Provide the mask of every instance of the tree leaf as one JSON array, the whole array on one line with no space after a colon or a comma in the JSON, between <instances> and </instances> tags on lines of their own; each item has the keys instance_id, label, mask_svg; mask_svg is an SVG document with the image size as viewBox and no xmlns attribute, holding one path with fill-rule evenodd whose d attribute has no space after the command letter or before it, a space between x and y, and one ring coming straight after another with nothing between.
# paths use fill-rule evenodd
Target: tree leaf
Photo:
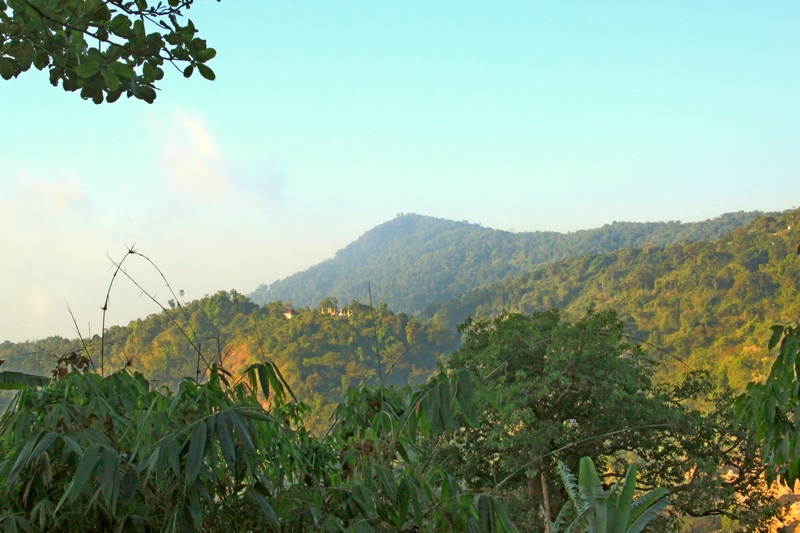
<instances>
[{"instance_id":1,"label":"tree leaf","mask_svg":"<svg viewBox=\"0 0 800 533\"><path fill-rule=\"evenodd\" d=\"M198 63L197 67L201 75L206 79L210 81L214 81L216 77L212 69L202 63Z\"/></svg>"},{"instance_id":2,"label":"tree leaf","mask_svg":"<svg viewBox=\"0 0 800 533\"><path fill-rule=\"evenodd\" d=\"M130 465L122 480L120 492L120 503L125 507L129 506L135 497L139 482L139 474L138 470L134 465Z\"/></svg>"},{"instance_id":3,"label":"tree leaf","mask_svg":"<svg viewBox=\"0 0 800 533\"><path fill-rule=\"evenodd\" d=\"M28 464L32 450L33 450L39 440L41 432L38 432L31 435L25 443L18 455L16 460L7 478L10 480L16 479L16 477L24 468Z\"/></svg>"},{"instance_id":4,"label":"tree leaf","mask_svg":"<svg viewBox=\"0 0 800 533\"><path fill-rule=\"evenodd\" d=\"M14 76L15 70L13 63L9 59L4 57L0 57L0 77L6 80L10 80Z\"/></svg>"},{"instance_id":5,"label":"tree leaf","mask_svg":"<svg viewBox=\"0 0 800 533\"><path fill-rule=\"evenodd\" d=\"M186 467L185 490L193 484L199 472L202 465L205 453L205 448L207 436L207 427L205 421L201 420L196 423L190 439L190 444L186 459Z\"/></svg>"},{"instance_id":6,"label":"tree leaf","mask_svg":"<svg viewBox=\"0 0 800 533\"><path fill-rule=\"evenodd\" d=\"M229 411L230 418L239 437L242 441L248 452L255 453L255 448L251 438L245 421L237 410L231 410Z\"/></svg>"},{"instance_id":7,"label":"tree leaf","mask_svg":"<svg viewBox=\"0 0 800 533\"><path fill-rule=\"evenodd\" d=\"M225 412L222 412L217 415L216 431L223 457L231 470L235 470L236 466L236 457L234 444L233 440L232 429L229 423L228 418Z\"/></svg>"},{"instance_id":8,"label":"tree leaf","mask_svg":"<svg viewBox=\"0 0 800 533\"><path fill-rule=\"evenodd\" d=\"M197 60L204 62L208 61L212 59L216 56L216 50L212 48L206 48L197 54Z\"/></svg>"},{"instance_id":9,"label":"tree leaf","mask_svg":"<svg viewBox=\"0 0 800 533\"><path fill-rule=\"evenodd\" d=\"M78 76L82 78L90 78L101 70L101 66L99 63L92 61L87 61L82 63L75 68L75 71Z\"/></svg>"},{"instance_id":10,"label":"tree leaf","mask_svg":"<svg viewBox=\"0 0 800 533\"><path fill-rule=\"evenodd\" d=\"M257 370L258 376L263 394L266 401L269 401L270 393L270 383L268 375L267 368L263 365L258 365Z\"/></svg>"},{"instance_id":11,"label":"tree leaf","mask_svg":"<svg viewBox=\"0 0 800 533\"><path fill-rule=\"evenodd\" d=\"M121 85L119 78L110 71L106 71L104 75L104 80L109 91L113 92L118 90Z\"/></svg>"},{"instance_id":12,"label":"tree leaf","mask_svg":"<svg viewBox=\"0 0 800 533\"><path fill-rule=\"evenodd\" d=\"M31 454L30 459L32 461L36 460L40 454L49 449L52 444L59 438L58 434L53 432L49 432L41 438Z\"/></svg>"},{"instance_id":13,"label":"tree leaf","mask_svg":"<svg viewBox=\"0 0 800 533\"><path fill-rule=\"evenodd\" d=\"M772 350L778 343L783 335L785 330L785 327L781 325L773 325L770 329L772 330L772 334L769 341L768 346L768 350Z\"/></svg>"},{"instance_id":14,"label":"tree leaf","mask_svg":"<svg viewBox=\"0 0 800 533\"><path fill-rule=\"evenodd\" d=\"M136 97L149 103L153 103L156 97L156 93L154 89L144 86L139 86L138 91Z\"/></svg>"},{"instance_id":15,"label":"tree leaf","mask_svg":"<svg viewBox=\"0 0 800 533\"><path fill-rule=\"evenodd\" d=\"M263 513L270 522L274 529L279 531L281 527L280 519L271 504L257 491L254 490L250 492L261 508Z\"/></svg>"},{"instance_id":16,"label":"tree leaf","mask_svg":"<svg viewBox=\"0 0 800 533\"><path fill-rule=\"evenodd\" d=\"M118 62L110 64L107 68L107 70L113 73L117 76L124 78L134 78L134 71L132 67L124 63Z\"/></svg>"},{"instance_id":17,"label":"tree leaf","mask_svg":"<svg viewBox=\"0 0 800 533\"><path fill-rule=\"evenodd\" d=\"M118 462L119 458L116 452L112 450L104 450L101 456L97 483L104 500L107 506L111 506L114 494L115 481L118 474Z\"/></svg>"},{"instance_id":18,"label":"tree leaf","mask_svg":"<svg viewBox=\"0 0 800 533\"><path fill-rule=\"evenodd\" d=\"M99 455L100 443L93 443L84 450L74 477L71 482L67 493L67 497L70 502L74 501L83 490L100 457Z\"/></svg>"}]
</instances>

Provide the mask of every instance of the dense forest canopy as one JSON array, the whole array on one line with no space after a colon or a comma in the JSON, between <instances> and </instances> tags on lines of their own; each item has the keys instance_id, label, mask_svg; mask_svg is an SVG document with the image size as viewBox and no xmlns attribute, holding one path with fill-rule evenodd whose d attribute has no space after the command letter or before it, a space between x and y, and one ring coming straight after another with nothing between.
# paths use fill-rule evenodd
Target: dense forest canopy
<instances>
[{"instance_id":1,"label":"dense forest canopy","mask_svg":"<svg viewBox=\"0 0 800 533\"><path fill-rule=\"evenodd\" d=\"M131 366L158 384L176 390L184 377L195 377L214 361L235 374L253 363L269 360L276 363L297 396L311 406L321 428L325 425L333 407L348 387L363 384L411 384L424 382L436 367L440 357L458 346L457 335L453 331L402 313L396 314L383 304L374 309L354 301L342 308L334 298L325 299L313 308L293 308L293 318L286 318L288 307L281 302L272 302L261 308L236 291L222 291L173 309L134 321L125 327L112 326L106 333L105 373ZM40 341L0 344L0 358L7 361L5 369L40 374L49 373L57 356L72 351L82 351L84 347L81 341L53 337ZM100 337L85 340L97 367L99 362ZM376 352L376 337L382 367L380 376Z\"/></svg>"},{"instance_id":2,"label":"dense forest canopy","mask_svg":"<svg viewBox=\"0 0 800 533\"><path fill-rule=\"evenodd\" d=\"M554 232L510 232L486 228L479 225L411 214L403 215L370 230L327 261L267 286L263 284L250 295L253 301L261 304L276 300L290 301L299 306L312 306L325 297L334 296L345 302L354 299L368 302L367 286L370 282L374 295L393 309L412 314L419 314L431 304L447 301L466 292L496 281L525 273L543 263L584 254L608 252L630 247L648 245L661 246L688 241L715 240L753 221L760 212L739 212L696 223L665 222L647 223L616 222L596 229L563 234Z\"/></svg>"},{"instance_id":3,"label":"dense forest canopy","mask_svg":"<svg viewBox=\"0 0 800 533\"><path fill-rule=\"evenodd\" d=\"M762 216L750 225L736 230L717 241L676 244L665 247L645 246L598 254L591 254L542 266L530 273L481 288L432 309L434 318L453 327L469 316L495 316L504 310L526 312L557 307L575 319L590 308L615 309L627 323L629 333L666 351L692 367L712 370L717 378L741 390L748 381L763 377L772 359L765 345L772 322L790 323L800 315L800 260L795 253L800 236L800 212L794 211L774 216ZM685 366L669 358L664 362L676 372Z\"/></svg>"}]
</instances>

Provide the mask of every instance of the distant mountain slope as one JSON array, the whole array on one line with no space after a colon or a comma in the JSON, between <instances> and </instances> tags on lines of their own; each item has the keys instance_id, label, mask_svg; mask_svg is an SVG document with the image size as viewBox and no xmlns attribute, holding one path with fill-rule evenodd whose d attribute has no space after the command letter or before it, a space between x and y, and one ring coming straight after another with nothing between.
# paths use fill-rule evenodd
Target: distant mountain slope
<instances>
[{"instance_id":1,"label":"distant mountain slope","mask_svg":"<svg viewBox=\"0 0 800 533\"><path fill-rule=\"evenodd\" d=\"M571 233L543 232L514 233L482 227L478 225L412 214L398 217L372 229L337 253L335 257L270 285L262 285L250 295L253 301L260 304L277 300L291 301L294 305L313 306L326 297L333 296L344 304L350 300L368 301L367 286L371 283L374 300L387 302L391 307L400 311L418 314L431 304L446 301L484 285L529 271L542 263L583 254L606 252L628 247L649 244L660 246L687 241L714 240L753 221L760 212L736 212L698 223L665 222L645 223L616 222L599 228Z\"/></svg>"},{"instance_id":2,"label":"distant mountain slope","mask_svg":"<svg viewBox=\"0 0 800 533\"><path fill-rule=\"evenodd\" d=\"M634 336L666 349L695 367L711 369L738 388L759 375L771 360L766 348L770 325L777 323L794 324L800 317L800 257L797 253L800 242L800 210L777 215L760 217L747 227L737 229L719 241L677 244L664 247L646 246L583 256L543 265L530 273L480 288L430 310L438 323L452 327L470 316L493 316L504 310L525 312L556 307L575 318L591 308L615 309L625 318Z\"/></svg>"}]
</instances>

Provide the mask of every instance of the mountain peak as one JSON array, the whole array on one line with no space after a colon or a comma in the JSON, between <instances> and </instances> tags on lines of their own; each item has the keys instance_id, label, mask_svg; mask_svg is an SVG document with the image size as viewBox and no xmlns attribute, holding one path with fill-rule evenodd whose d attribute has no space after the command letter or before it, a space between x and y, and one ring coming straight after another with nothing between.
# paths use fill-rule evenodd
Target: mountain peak
<instances>
[{"instance_id":1,"label":"mountain peak","mask_svg":"<svg viewBox=\"0 0 800 533\"><path fill-rule=\"evenodd\" d=\"M369 285L376 300L385 302L398 311L419 314L431 304L448 300L481 286L529 271L542 263L583 254L603 252L647 244L662 246L676 242L718 239L736 228L751 223L760 212L739 212L696 223L666 222L641 223L617 222L595 229L568 233L546 232L510 232L488 228L466 221L456 221L411 213L401 214L369 230L335 254L333 258L267 286L261 285L250 297L257 303L287 299L300 306L311 306L332 295L342 303L354 299L366 302Z\"/></svg>"}]
</instances>

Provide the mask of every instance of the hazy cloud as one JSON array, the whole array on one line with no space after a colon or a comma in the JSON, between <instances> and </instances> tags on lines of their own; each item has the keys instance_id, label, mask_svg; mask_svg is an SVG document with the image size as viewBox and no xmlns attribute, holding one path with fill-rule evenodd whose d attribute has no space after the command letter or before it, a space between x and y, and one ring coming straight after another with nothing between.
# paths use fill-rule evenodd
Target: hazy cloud
<instances>
[{"instance_id":1,"label":"hazy cloud","mask_svg":"<svg viewBox=\"0 0 800 533\"><path fill-rule=\"evenodd\" d=\"M213 203L230 195L233 189L233 181L226 169L226 163L214 138L201 117L184 112L176 111L173 115L173 120L165 135L160 157L161 163L167 175L167 184L171 193L182 200L200 204Z\"/></svg>"},{"instance_id":2,"label":"hazy cloud","mask_svg":"<svg viewBox=\"0 0 800 533\"><path fill-rule=\"evenodd\" d=\"M0 216L12 221L27 222L33 220L40 221L44 219L51 220L55 218L87 219L93 214L94 208L79 180L73 176L66 176L48 180L22 172L16 178L10 187L9 193L5 200L0 201Z\"/></svg>"},{"instance_id":3,"label":"hazy cloud","mask_svg":"<svg viewBox=\"0 0 800 533\"><path fill-rule=\"evenodd\" d=\"M196 114L183 111L175 111L164 135L160 157L161 164L167 175L167 185L173 197L181 203L188 202L195 204L214 204L233 199L250 199L254 196L273 204L278 204L285 175L279 172L275 160L266 160L255 165L246 165L223 154L215 137L203 118Z\"/></svg>"}]
</instances>

